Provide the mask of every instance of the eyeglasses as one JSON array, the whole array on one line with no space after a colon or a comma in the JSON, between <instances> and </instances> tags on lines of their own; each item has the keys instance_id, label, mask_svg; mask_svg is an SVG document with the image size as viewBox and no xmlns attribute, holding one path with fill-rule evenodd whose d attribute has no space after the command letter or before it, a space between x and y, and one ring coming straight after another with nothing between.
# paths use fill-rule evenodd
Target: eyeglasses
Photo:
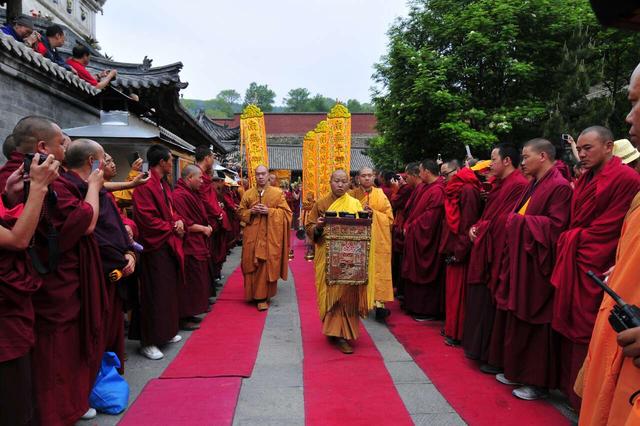
<instances>
[{"instance_id":1,"label":"eyeglasses","mask_svg":"<svg viewBox=\"0 0 640 426\"><path fill-rule=\"evenodd\" d=\"M456 171L455 169L453 170L451 170L447 172L441 172L440 175L442 177L447 177L452 173Z\"/></svg>"}]
</instances>

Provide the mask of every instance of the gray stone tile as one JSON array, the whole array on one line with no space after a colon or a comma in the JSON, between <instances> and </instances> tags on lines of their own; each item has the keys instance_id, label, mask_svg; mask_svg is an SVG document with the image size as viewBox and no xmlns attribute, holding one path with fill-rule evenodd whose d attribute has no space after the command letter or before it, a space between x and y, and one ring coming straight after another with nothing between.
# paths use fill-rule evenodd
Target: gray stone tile
<instances>
[{"instance_id":1,"label":"gray stone tile","mask_svg":"<svg viewBox=\"0 0 640 426\"><path fill-rule=\"evenodd\" d=\"M268 383L276 384L280 387L303 387L303 380L302 365L298 363L288 363L286 364L279 364L273 365L263 368L256 368L250 378L244 379L248 385L254 383L270 384Z\"/></svg>"},{"instance_id":2,"label":"gray stone tile","mask_svg":"<svg viewBox=\"0 0 640 426\"><path fill-rule=\"evenodd\" d=\"M413 421L416 426L446 426L467 425L457 413L436 413L434 414L419 414L411 416Z\"/></svg>"},{"instance_id":3,"label":"gray stone tile","mask_svg":"<svg viewBox=\"0 0 640 426\"><path fill-rule=\"evenodd\" d=\"M431 383L430 381L421 369L412 361L402 361L398 362L385 362L386 366L395 384L410 383Z\"/></svg>"},{"instance_id":4,"label":"gray stone tile","mask_svg":"<svg viewBox=\"0 0 640 426\"><path fill-rule=\"evenodd\" d=\"M304 418L304 403L302 387L283 387L271 385L257 386L247 385L243 384L236 410L235 417L239 419L250 418L295 419Z\"/></svg>"},{"instance_id":5,"label":"gray stone tile","mask_svg":"<svg viewBox=\"0 0 640 426\"><path fill-rule=\"evenodd\" d=\"M401 345L397 341L389 340L376 340L373 336L376 346L380 352L384 360L388 362L401 361L413 361L411 357Z\"/></svg>"},{"instance_id":6,"label":"gray stone tile","mask_svg":"<svg viewBox=\"0 0 640 426\"><path fill-rule=\"evenodd\" d=\"M396 387L406 407L410 414L454 413L455 412L452 408L432 384L396 384Z\"/></svg>"}]
</instances>

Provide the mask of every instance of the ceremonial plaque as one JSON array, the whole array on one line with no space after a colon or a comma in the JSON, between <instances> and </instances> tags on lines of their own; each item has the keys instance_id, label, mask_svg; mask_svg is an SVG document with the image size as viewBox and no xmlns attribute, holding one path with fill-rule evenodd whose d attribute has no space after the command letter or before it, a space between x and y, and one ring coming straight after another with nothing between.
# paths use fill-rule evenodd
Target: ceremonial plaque
<instances>
[{"instance_id":1,"label":"ceremonial plaque","mask_svg":"<svg viewBox=\"0 0 640 426\"><path fill-rule=\"evenodd\" d=\"M362 219L331 217L325 217L325 237L327 248L326 275L327 285L367 285L371 234L371 219Z\"/></svg>"}]
</instances>

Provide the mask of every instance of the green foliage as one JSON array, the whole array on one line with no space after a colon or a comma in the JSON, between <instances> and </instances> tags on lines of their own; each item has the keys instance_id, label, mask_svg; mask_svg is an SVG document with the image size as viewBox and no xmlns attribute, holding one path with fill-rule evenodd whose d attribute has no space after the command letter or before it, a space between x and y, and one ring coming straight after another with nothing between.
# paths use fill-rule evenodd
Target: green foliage
<instances>
[{"instance_id":1,"label":"green foliage","mask_svg":"<svg viewBox=\"0 0 640 426\"><path fill-rule=\"evenodd\" d=\"M309 107L310 99L310 92L305 88L298 88L288 91L288 97L283 99L283 101L286 106L286 110L289 112L301 112L308 111Z\"/></svg>"},{"instance_id":2,"label":"green foliage","mask_svg":"<svg viewBox=\"0 0 640 426\"><path fill-rule=\"evenodd\" d=\"M246 90L244 99L243 108L250 104L255 104L264 112L269 112L273 110L276 93L272 90L268 88L268 85L260 85L254 82L252 82L247 90Z\"/></svg>"},{"instance_id":3,"label":"green foliage","mask_svg":"<svg viewBox=\"0 0 640 426\"><path fill-rule=\"evenodd\" d=\"M390 42L387 54L375 67L374 102L378 119L378 128L384 138L370 151L376 165L387 164L391 161L380 146L392 147L397 163L427 157L435 158L439 152L446 158L464 156L464 145L469 145L474 155L486 158L492 145L498 142L514 142L520 144L533 137L544 136L559 144L560 133L576 133L587 125L606 124L619 136L627 132L623 119L628 108L623 87L638 60L636 53L640 35L599 27L587 0L411 0L409 16L397 22L389 31Z\"/></svg>"}]
</instances>

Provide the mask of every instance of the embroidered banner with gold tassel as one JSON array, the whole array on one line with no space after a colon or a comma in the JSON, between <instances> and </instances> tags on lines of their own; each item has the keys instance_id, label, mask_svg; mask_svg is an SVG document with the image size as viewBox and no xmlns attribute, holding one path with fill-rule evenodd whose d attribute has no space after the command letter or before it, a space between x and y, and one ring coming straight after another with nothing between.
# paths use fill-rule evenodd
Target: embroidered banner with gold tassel
<instances>
[{"instance_id":1,"label":"embroidered banner with gold tassel","mask_svg":"<svg viewBox=\"0 0 640 426\"><path fill-rule=\"evenodd\" d=\"M343 104L337 103L330 111L327 116L328 128L328 142L330 149L330 166L331 170L344 169L349 176L350 170L351 142L351 115L347 108Z\"/></svg>"},{"instance_id":2,"label":"embroidered banner with gold tassel","mask_svg":"<svg viewBox=\"0 0 640 426\"><path fill-rule=\"evenodd\" d=\"M329 185L330 176L333 171L330 161L330 148L328 139L327 124L326 119L319 122L314 131L316 135L317 153L317 189L318 187L317 200L329 194L330 190L330 183Z\"/></svg>"},{"instance_id":3,"label":"embroidered banner with gold tassel","mask_svg":"<svg viewBox=\"0 0 640 426\"><path fill-rule=\"evenodd\" d=\"M264 120L264 114L258 106L251 104L246 107L241 115L240 125L241 135L241 153L245 152L246 158L246 164L248 175L248 179L250 187L256 187L255 176L255 170L258 166L263 165L269 168L267 147L266 130Z\"/></svg>"},{"instance_id":4,"label":"embroidered banner with gold tassel","mask_svg":"<svg viewBox=\"0 0 640 426\"><path fill-rule=\"evenodd\" d=\"M303 145L303 182L302 199L306 201L309 194L312 194L314 200L318 200L317 193L318 195L317 184L317 167L318 155L316 139L316 133L313 131L308 131L304 138Z\"/></svg>"}]
</instances>

